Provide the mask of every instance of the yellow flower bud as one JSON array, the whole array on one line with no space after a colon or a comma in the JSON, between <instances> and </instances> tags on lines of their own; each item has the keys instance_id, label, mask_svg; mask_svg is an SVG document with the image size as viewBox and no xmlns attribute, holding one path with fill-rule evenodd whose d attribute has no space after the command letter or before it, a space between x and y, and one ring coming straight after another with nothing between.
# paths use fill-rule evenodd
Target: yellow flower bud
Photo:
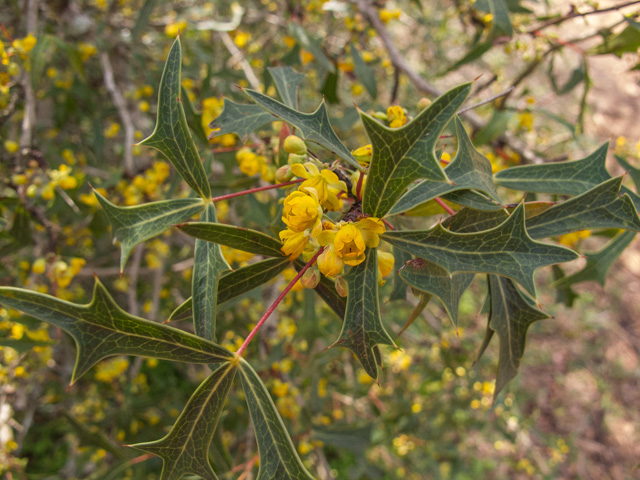
<instances>
[{"instance_id":1,"label":"yellow flower bud","mask_svg":"<svg viewBox=\"0 0 640 480\"><path fill-rule=\"evenodd\" d=\"M302 155L292 154L292 153L288 155L288 159L287 161L288 165L300 164L304 163L307 159L307 157Z\"/></svg>"},{"instance_id":2,"label":"yellow flower bud","mask_svg":"<svg viewBox=\"0 0 640 480\"><path fill-rule=\"evenodd\" d=\"M338 294L343 297L347 297L348 293L348 284L346 280L345 280L343 276L339 276L336 280L335 286Z\"/></svg>"},{"instance_id":3,"label":"yellow flower bud","mask_svg":"<svg viewBox=\"0 0 640 480\"><path fill-rule=\"evenodd\" d=\"M285 151L291 154L302 155L306 156L307 152L307 148L305 143L302 139L294 135L290 135L284 140L284 144L283 144Z\"/></svg>"},{"instance_id":4,"label":"yellow flower bud","mask_svg":"<svg viewBox=\"0 0 640 480\"><path fill-rule=\"evenodd\" d=\"M278 183L282 183L290 181L293 177L294 176L289 165L284 165L276 170L275 177L275 178Z\"/></svg>"},{"instance_id":5,"label":"yellow flower bud","mask_svg":"<svg viewBox=\"0 0 640 480\"><path fill-rule=\"evenodd\" d=\"M431 105L431 100L425 97L422 97L418 102L417 107L419 112L425 109Z\"/></svg>"},{"instance_id":6,"label":"yellow flower bud","mask_svg":"<svg viewBox=\"0 0 640 480\"><path fill-rule=\"evenodd\" d=\"M320 272L317 266L312 266L304 273L300 280L301 284L308 289L314 289L318 284L320 280Z\"/></svg>"}]
</instances>

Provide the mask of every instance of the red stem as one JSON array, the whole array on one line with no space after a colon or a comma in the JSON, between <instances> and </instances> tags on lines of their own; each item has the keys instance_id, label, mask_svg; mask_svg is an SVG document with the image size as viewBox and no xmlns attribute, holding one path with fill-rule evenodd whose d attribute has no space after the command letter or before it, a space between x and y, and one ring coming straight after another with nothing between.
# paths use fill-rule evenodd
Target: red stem
<instances>
[{"instance_id":1,"label":"red stem","mask_svg":"<svg viewBox=\"0 0 640 480\"><path fill-rule=\"evenodd\" d=\"M222 153L234 151L237 151L243 148L251 148L259 146L259 144L248 144L250 145L245 145L226 147L220 147L212 150L212 153Z\"/></svg>"},{"instance_id":2,"label":"red stem","mask_svg":"<svg viewBox=\"0 0 640 480\"><path fill-rule=\"evenodd\" d=\"M278 184L259 187L229 194L211 198L213 202L216 202L249 194L272 189L284 187L296 184L301 183L306 179L299 179L295 180Z\"/></svg>"},{"instance_id":3,"label":"red stem","mask_svg":"<svg viewBox=\"0 0 640 480\"><path fill-rule=\"evenodd\" d=\"M358 200L362 200L361 189L362 191L362 185L365 174L362 172L360 172L360 173L356 189L356 195L358 199Z\"/></svg>"},{"instance_id":4,"label":"red stem","mask_svg":"<svg viewBox=\"0 0 640 480\"><path fill-rule=\"evenodd\" d=\"M450 207L439 197L435 197L435 201L448 213L453 216L456 212Z\"/></svg>"},{"instance_id":5,"label":"red stem","mask_svg":"<svg viewBox=\"0 0 640 480\"><path fill-rule=\"evenodd\" d=\"M395 227L388 222L387 220L383 219L382 218L383 223L391 230L395 230Z\"/></svg>"},{"instance_id":6,"label":"red stem","mask_svg":"<svg viewBox=\"0 0 640 480\"><path fill-rule=\"evenodd\" d=\"M266 321L286 295L291 290L295 284L303 275L315 262L321 253L324 251L325 247L322 247L288 284L283 291L265 313L248 335L236 353L241 356L251 341Z\"/></svg>"}]
</instances>

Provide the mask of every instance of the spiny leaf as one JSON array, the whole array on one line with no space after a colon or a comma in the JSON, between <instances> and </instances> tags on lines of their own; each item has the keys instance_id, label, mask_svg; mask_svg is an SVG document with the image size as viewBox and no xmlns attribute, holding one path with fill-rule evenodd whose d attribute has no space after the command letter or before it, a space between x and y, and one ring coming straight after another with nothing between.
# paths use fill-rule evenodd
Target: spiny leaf
<instances>
[{"instance_id":1,"label":"spiny leaf","mask_svg":"<svg viewBox=\"0 0 640 480\"><path fill-rule=\"evenodd\" d=\"M465 189L467 190L460 190L445 194L441 197L442 199L462 206L484 211L495 211L503 209L503 205L473 190Z\"/></svg>"},{"instance_id":2,"label":"spiny leaf","mask_svg":"<svg viewBox=\"0 0 640 480\"><path fill-rule=\"evenodd\" d=\"M94 190L94 194L101 205L111 224L114 240L120 241L121 251L120 269L121 273L131 252L136 245L161 233L176 224L184 221L203 210L203 200L198 198L168 200L128 207L119 207L113 204Z\"/></svg>"},{"instance_id":3,"label":"spiny leaf","mask_svg":"<svg viewBox=\"0 0 640 480\"><path fill-rule=\"evenodd\" d=\"M333 130L331 126L324 101L323 100L314 112L309 114L300 112L285 105L259 92L249 89L244 89L244 92L264 109L286 122L291 124L300 130L300 136L306 141L317 143L355 167L360 169L359 165L348 149L344 146Z\"/></svg>"},{"instance_id":4,"label":"spiny leaf","mask_svg":"<svg viewBox=\"0 0 640 480\"><path fill-rule=\"evenodd\" d=\"M222 113L208 125L215 130L210 134L210 138L216 137L230 133L236 133L244 144L248 137L252 132L266 124L277 120L274 116L257 105L249 105L237 103L225 97Z\"/></svg>"},{"instance_id":5,"label":"spiny leaf","mask_svg":"<svg viewBox=\"0 0 640 480\"><path fill-rule=\"evenodd\" d=\"M518 166L502 170L495 174L494 178L497 184L508 188L530 192L569 195L579 195L611 178L605 165L609 143L607 142L601 146L594 152L583 159L566 162Z\"/></svg>"},{"instance_id":6,"label":"spiny leaf","mask_svg":"<svg viewBox=\"0 0 640 480\"><path fill-rule=\"evenodd\" d=\"M636 190L640 191L640 168L635 167L628 162L622 157L618 155L614 155L615 159L621 166L623 168L628 172L635 185Z\"/></svg>"},{"instance_id":7,"label":"spiny leaf","mask_svg":"<svg viewBox=\"0 0 640 480\"><path fill-rule=\"evenodd\" d=\"M458 321L458 306L463 293L469 286L476 275L472 273L458 273L451 275L445 270L439 266L421 259L416 259L407 263L403 269L399 272L400 278L412 287L416 289L436 296L441 301L454 325L457 329Z\"/></svg>"},{"instance_id":8,"label":"spiny leaf","mask_svg":"<svg viewBox=\"0 0 640 480\"><path fill-rule=\"evenodd\" d=\"M507 383L516 376L521 361L524 354L527 330L533 322L550 317L538 308L533 300L525 296L510 279L494 275L489 275L490 303L490 313L486 336L477 359L479 359L491 339L494 332L498 334L500 347L498 369L494 394L494 400Z\"/></svg>"},{"instance_id":9,"label":"spiny leaf","mask_svg":"<svg viewBox=\"0 0 640 480\"><path fill-rule=\"evenodd\" d=\"M343 319L345 315L346 305L346 299L338 294L333 281L324 276L322 276L320 281L314 290L322 299L336 314L341 319ZM295 269L299 271L304 267L305 262L298 258L293 263Z\"/></svg>"},{"instance_id":10,"label":"spiny leaf","mask_svg":"<svg viewBox=\"0 0 640 480\"><path fill-rule=\"evenodd\" d=\"M474 233L495 228L506 220L509 216L507 212L503 210L489 212L479 211L468 208L464 208L442 222L443 227L457 233Z\"/></svg>"},{"instance_id":11,"label":"spiny leaf","mask_svg":"<svg viewBox=\"0 0 640 480\"><path fill-rule=\"evenodd\" d=\"M341 333L332 346L340 346L352 350L361 363L366 373L374 379L378 377L377 363L374 353L374 347L379 344L396 346L384 327L379 312L377 253L377 249L367 249L365 261L358 265L353 267L345 277L348 284L348 292L346 310Z\"/></svg>"},{"instance_id":12,"label":"spiny leaf","mask_svg":"<svg viewBox=\"0 0 640 480\"><path fill-rule=\"evenodd\" d=\"M455 116L455 122L456 132L458 140L458 147L455 157L444 170L445 174L453 184L448 183L425 180L420 183L403 195L391 210L390 214L401 213L442 195L456 191L468 189L474 189L486 193L497 203L500 209L500 200L493 184L491 164L488 159L477 151L471 142L459 118Z\"/></svg>"},{"instance_id":13,"label":"spiny leaf","mask_svg":"<svg viewBox=\"0 0 640 480\"><path fill-rule=\"evenodd\" d=\"M252 290L274 278L291 264L288 258L269 258L240 268L232 272L224 272L218 281L217 300L218 305L237 297ZM171 313L168 321L175 321L191 319L193 314L192 309L192 298L190 297Z\"/></svg>"},{"instance_id":14,"label":"spiny leaf","mask_svg":"<svg viewBox=\"0 0 640 480\"><path fill-rule=\"evenodd\" d=\"M557 288L565 288L578 283L594 281L604 286L609 268L619 256L633 240L637 233L627 231L619 234L609 243L600 250L594 253L586 253L586 264L583 269L571 275L562 278L552 285Z\"/></svg>"},{"instance_id":15,"label":"spiny leaf","mask_svg":"<svg viewBox=\"0 0 640 480\"><path fill-rule=\"evenodd\" d=\"M375 100L377 96L377 87L375 73L374 69L372 68L365 62L360 53L352 41L350 44L350 51L353 62L355 75L365 88L373 100Z\"/></svg>"},{"instance_id":16,"label":"spiny leaf","mask_svg":"<svg viewBox=\"0 0 640 480\"><path fill-rule=\"evenodd\" d=\"M229 362L221 365L203 382L194 393L173 426L170 432L164 437L156 441L130 445L134 448L152 453L162 458L163 464L160 480L180 480L184 475L191 474L198 475L206 480L218 480L209 462L209 448L237 368L237 362Z\"/></svg>"},{"instance_id":17,"label":"spiny leaf","mask_svg":"<svg viewBox=\"0 0 640 480\"><path fill-rule=\"evenodd\" d=\"M203 222L191 222L177 227L185 233L196 238L223 245L254 254L279 257L283 256L281 249L282 243L278 240L263 233L250 229L217 223Z\"/></svg>"},{"instance_id":18,"label":"spiny leaf","mask_svg":"<svg viewBox=\"0 0 640 480\"><path fill-rule=\"evenodd\" d=\"M424 310L430 301L433 295L424 292L420 294L420 300L401 329L398 333L398 337L408 328L409 328L420 315Z\"/></svg>"},{"instance_id":19,"label":"spiny leaf","mask_svg":"<svg viewBox=\"0 0 640 480\"><path fill-rule=\"evenodd\" d=\"M623 177L618 177L610 179L578 196L552 207L527 221L527 229L532 238L543 238L586 229L599 228L620 228L630 230L640 231L640 220L633 203L627 194L618 197Z\"/></svg>"},{"instance_id":20,"label":"spiny leaf","mask_svg":"<svg viewBox=\"0 0 640 480\"><path fill-rule=\"evenodd\" d=\"M297 90L299 85L305 77L305 74L297 72L292 67L286 66L288 67L270 67L267 69L273 79L280 97L285 105L293 109L298 109L297 94Z\"/></svg>"},{"instance_id":21,"label":"spiny leaf","mask_svg":"<svg viewBox=\"0 0 640 480\"><path fill-rule=\"evenodd\" d=\"M165 155L188 184L197 194L206 199L211 197L211 191L207 176L192 138L190 134L184 110L180 99L181 85L181 47L179 37L174 43L168 55L159 88L158 112L156 126L152 134L139 143L156 149Z\"/></svg>"},{"instance_id":22,"label":"spiny leaf","mask_svg":"<svg viewBox=\"0 0 640 480\"><path fill-rule=\"evenodd\" d=\"M268 392L263 383L251 366L242 359L240 363L241 380L256 437L260 459L260 465L257 480L313 480L314 478L303 465L299 457L283 422Z\"/></svg>"},{"instance_id":23,"label":"spiny leaf","mask_svg":"<svg viewBox=\"0 0 640 480\"><path fill-rule=\"evenodd\" d=\"M196 238L194 253L194 265L192 277L193 318L195 331L197 335L211 341L215 341L216 313L217 299L220 273L231 269L221 251L220 245ZM206 222L217 222L216 211L213 203L209 203L205 209L202 219Z\"/></svg>"},{"instance_id":24,"label":"spiny leaf","mask_svg":"<svg viewBox=\"0 0 640 480\"><path fill-rule=\"evenodd\" d=\"M406 300L406 296L407 284L400 278L399 272L404 266L407 261L411 260L411 255L403 250L393 247L394 263L394 272L392 290L389 296L389 301L402 300Z\"/></svg>"},{"instance_id":25,"label":"spiny leaf","mask_svg":"<svg viewBox=\"0 0 640 480\"><path fill-rule=\"evenodd\" d=\"M6 306L20 311L63 329L73 337L77 347L77 356L71 383L73 383L99 361L107 357L117 355L128 355L145 356L182 362L210 364L232 359L234 354L223 348L199 337L174 328L130 315L121 309L114 301L100 281L96 279L92 301L85 305L78 305L47 295L13 287L0 287L0 303Z\"/></svg>"},{"instance_id":26,"label":"spiny leaf","mask_svg":"<svg viewBox=\"0 0 640 480\"><path fill-rule=\"evenodd\" d=\"M469 94L471 84L465 84L451 90L438 98L407 125L394 129L388 128L363 112L359 114L372 145L373 151L363 198L363 212L372 216L381 217L388 213L403 193L409 184L418 179L428 179L441 182L447 182L447 178L435 153L435 146L441 133Z\"/></svg>"},{"instance_id":27,"label":"spiny leaf","mask_svg":"<svg viewBox=\"0 0 640 480\"><path fill-rule=\"evenodd\" d=\"M381 238L395 246L426 260L430 261L446 269L449 273L464 272L476 272L493 273L511 278L522 284L529 293L535 295L534 272L540 267L570 261L577 258L577 254L569 249L534 241L526 231L524 205L520 204L512 214L500 225L492 229L474 233L453 233L447 230L440 224L430 230L420 231L396 231L384 233Z\"/></svg>"}]
</instances>

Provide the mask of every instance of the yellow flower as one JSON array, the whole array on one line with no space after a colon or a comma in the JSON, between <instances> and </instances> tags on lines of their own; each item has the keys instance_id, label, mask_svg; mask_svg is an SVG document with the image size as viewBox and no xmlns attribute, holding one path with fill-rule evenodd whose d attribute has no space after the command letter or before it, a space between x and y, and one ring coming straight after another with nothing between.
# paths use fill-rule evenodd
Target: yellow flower
<instances>
[{"instance_id":1,"label":"yellow flower","mask_svg":"<svg viewBox=\"0 0 640 480\"><path fill-rule=\"evenodd\" d=\"M242 173L248 176L253 176L261 172L262 166L266 159L262 156L258 156L258 155L252 152L247 148L241 148L236 154L236 160L238 161L240 170Z\"/></svg>"},{"instance_id":2,"label":"yellow flower","mask_svg":"<svg viewBox=\"0 0 640 480\"><path fill-rule=\"evenodd\" d=\"M308 187L312 188L316 191L319 202L323 207L333 211L339 210L341 206L341 201L338 196L342 192L347 192L346 184L338 178L336 174L330 170L324 169L321 172L316 165L312 163L301 164L297 163L290 166L292 172L298 177L307 179L299 186L299 191L305 191Z\"/></svg>"},{"instance_id":3,"label":"yellow flower","mask_svg":"<svg viewBox=\"0 0 640 480\"><path fill-rule=\"evenodd\" d=\"M78 44L78 48L81 58L82 62L86 61L97 53L97 48L93 45L82 42Z\"/></svg>"},{"instance_id":4,"label":"yellow flower","mask_svg":"<svg viewBox=\"0 0 640 480\"><path fill-rule=\"evenodd\" d=\"M187 22L184 20L180 20L182 21L176 22L166 25L165 30L165 34L169 37L176 37L180 33L185 31L187 27Z\"/></svg>"},{"instance_id":5,"label":"yellow flower","mask_svg":"<svg viewBox=\"0 0 640 480\"><path fill-rule=\"evenodd\" d=\"M302 49L300 52L301 60L304 66L305 65L309 63L315 59L314 55L310 52L306 50Z\"/></svg>"},{"instance_id":6,"label":"yellow flower","mask_svg":"<svg viewBox=\"0 0 640 480\"><path fill-rule=\"evenodd\" d=\"M378 282L381 287L385 282L382 278L389 275L393 270L395 260L393 254L386 252L378 252Z\"/></svg>"},{"instance_id":7,"label":"yellow flower","mask_svg":"<svg viewBox=\"0 0 640 480\"><path fill-rule=\"evenodd\" d=\"M330 243L325 249L321 255L317 258L317 264L319 269L322 274L328 277L336 276L341 274L344 268L344 261L335 252L333 243Z\"/></svg>"},{"instance_id":8,"label":"yellow flower","mask_svg":"<svg viewBox=\"0 0 640 480\"><path fill-rule=\"evenodd\" d=\"M321 232L318 236L318 243L322 246L332 246L328 249L331 253L327 253L327 258L323 261L328 269L332 262L336 261L329 256L333 253L345 263L352 266L358 265L364 261L365 257L364 253L366 248L374 248L378 246L379 240L378 234L385 232L384 224L377 218L373 217L369 217L360 220L355 223L345 223L337 226L340 228L337 231L333 229L327 229Z\"/></svg>"},{"instance_id":9,"label":"yellow flower","mask_svg":"<svg viewBox=\"0 0 640 480\"><path fill-rule=\"evenodd\" d=\"M306 231L297 232L287 229L279 232L280 239L285 243L281 249L288 256L290 260L293 260L299 256L304 250L309 240L309 233Z\"/></svg>"},{"instance_id":10,"label":"yellow flower","mask_svg":"<svg viewBox=\"0 0 640 480\"><path fill-rule=\"evenodd\" d=\"M322 209L314 190L310 188L302 191L298 190L293 192L287 196L284 202L283 214L282 219L289 229L295 232L301 232L307 229L312 229L311 235L315 236L320 232L322 215Z\"/></svg>"},{"instance_id":11,"label":"yellow flower","mask_svg":"<svg viewBox=\"0 0 640 480\"><path fill-rule=\"evenodd\" d=\"M397 128L401 127L406 124L407 120L403 109L399 106L392 106L387 109L387 117L390 123L390 128Z\"/></svg>"},{"instance_id":12,"label":"yellow flower","mask_svg":"<svg viewBox=\"0 0 640 480\"><path fill-rule=\"evenodd\" d=\"M240 48L241 48L245 47L247 43L251 40L251 33L245 32L237 32L234 39L234 43Z\"/></svg>"},{"instance_id":13,"label":"yellow flower","mask_svg":"<svg viewBox=\"0 0 640 480\"><path fill-rule=\"evenodd\" d=\"M352 155L354 156L361 166L367 166L371 160L372 154L372 146L373 145L369 144L352 151Z\"/></svg>"},{"instance_id":14,"label":"yellow flower","mask_svg":"<svg viewBox=\"0 0 640 480\"><path fill-rule=\"evenodd\" d=\"M10 153L14 153L18 151L20 145L16 142L11 140L5 140L4 145L5 150Z\"/></svg>"}]
</instances>

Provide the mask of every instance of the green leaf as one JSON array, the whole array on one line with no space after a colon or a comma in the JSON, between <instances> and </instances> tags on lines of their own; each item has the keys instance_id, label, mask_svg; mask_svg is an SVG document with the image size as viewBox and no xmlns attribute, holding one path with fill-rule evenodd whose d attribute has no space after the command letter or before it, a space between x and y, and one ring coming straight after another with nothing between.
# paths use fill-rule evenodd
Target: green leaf
<instances>
[{"instance_id":1,"label":"green leaf","mask_svg":"<svg viewBox=\"0 0 640 480\"><path fill-rule=\"evenodd\" d=\"M289 22L289 28L291 35L295 38L302 48L312 53L316 62L325 70L332 72L336 69L333 64L327 57L320 46L318 41L309 36L305 29L297 22Z\"/></svg>"},{"instance_id":2,"label":"green leaf","mask_svg":"<svg viewBox=\"0 0 640 480\"><path fill-rule=\"evenodd\" d=\"M136 245L161 233L173 226L188 219L203 210L203 200L196 198L167 200L129 207L119 207L113 204L94 190L94 194L100 203L112 226L113 239L120 242L121 254L120 268L122 272L131 252Z\"/></svg>"},{"instance_id":3,"label":"green leaf","mask_svg":"<svg viewBox=\"0 0 640 480\"><path fill-rule=\"evenodd\" d=\"M507 110L494 110L490 121L476 132L473 138L473 143L477 146L487 145L501 136L507 131L510 120L514 117L514 112Z\"/></svg>"},{"instance_id":4,"label":"green leaf","mask_svg":"<svg viewBox=\"0 0 640 480\"><path fill-rule=\"evenodd\" d=\"M410 327L427 306L431 299L433 295L426 293L420 293L420 299L418 303L401 329L398 333L398 337L408 328Z\"/></svg>"},{"instance_id":5,"label":"green leaf","mask_svg":"<svg viewBox=\"0 0 640 480\"><path fill-rule=\"evenodd\" d=\"M469 94L471 84L465 84L449 91L438 98L407 125L394 129L388 128L363 112L359 113L373 148L373 151L363 198L363 212L376 217L382 217L388 213L410 184L417 179L428 179L447 183L447 178L435 154L435 145L444 129Z\"/></svg>"},{"instance_id":6,"label":"green leaf","mask_svg":"<svg viewBox=\"0 0 640 480\"><path fill-rule=\"evenodd\" d=\"M234 133L238 135L243 143L253 131L263 126L276 120L273 115L257 105L249 105L237 103L227 98L224 98L224 104L222 113L214 120L209 124L210 128L219 129L214 131L210 134L210 138L216 137L230 133Z\"/></svg>"},{"instance_id":7,"label":"green leaf","mask_svg":"<svg viewBox=\"0 0 640 480\"><path fill-rule=\"evenodd\" d=\"M338 294L333 281L324 276L322 276L320 281L314 290L322 299L336 314L340 319L344 319L346 308L346 299ZM294 267L299 272L306 264L299 258L294 261Z\"/></svg>"},{"instance_id":8,"label":"green leaf","mask_svg":"<svg viewBox=\"0 0 640 480\"><path fill-rule=\"evenodd\" d=\"M618 155L613 156L623 169L625 169L629 174L635 185L636 190L640 191L640 168L635 167L628 162L622 157Z\"/></svg>"},{"instance_id":9,"label":"green leaf","mask_svg":"<svg viewBox=\"0 0 640 480\"><path fill-rule=\"evenodd\" d=\"M338 70L334 72L327 72L322 88L319 92L323 95L323 99L327 101L330 104L336 104L340 103L340 99L338 95L338 89L339 77Z\"/></svg>"},{"instance_id":10,"label":"green leaf","mask_svg":"<svg viewBox=\"0 0 640 480\"><path fill-rule=\"evenodd\" d=\"M199 155L190 133L180 96L181 88L181 49L180 40L178 37L174 43L167 58L159 88L158 110L156 126L152 134L140 143L158 150L166 156L190 187L203 198L207 199L211 197L210 185Z\"/></svg>"},{"instance_id":11,"label":"green leaf","mask_svg":"<svg viewBox=\"0 0 640 480\"><path fill-rule=\"evenodd\" d=\"M535 270L543 266L570 261L577 258L577 254L569 249L534 241L529 235L525 227L525 207L521 203L512 214L501 224L494 228L476 233L452 233L439 224L430 230L418 231L394 231L384 233L381 238L391 244L421 258L432 262L446 269L449 273L464 272L479 272L492 273L509 277L523 285L527 291L534 295L535 289L533 278Z\"/></svg>"},{"instance_id":12,"label":"green leaf","mask_svg":"<svg viewBox=\"0 0 640 480\"><path fill-rule=\"evenodd\" d=\"M490 13L492 15L490 37L492 39L503 36L513 37L513 27L509 17L509 10L504 0L478 0L474 6L479 10Z\"/></svg>"},{"instance_id":13,"label":"green leaf","mask_svg":"<svg viewBox=\"0 0 640 480\"><path fill-rule=\"evenodd\" d=\"M406 300L406 296L407 284L400 278L399 272L409 260L411 260L411 255L403 250L393 247L394 262L394 266L393 270L394 272L392 290L389 296L389 301L402 300Z\"/></svg>"},{"instance_id":14,"label":"green leaf","mask_svg":"<svg viewBox=\"0 0 640 480\"><path fill-rule=\"evenodd\" d=\"M527 229L532 238L544 238L581 230L597 228L619 228L630 230L640 231L640 220L633 203L627 194L619 196L623 176L610 179L580 195L564 202L557 204L527 221Z\"/></svg>"},{"instance_id":15,"label":"green leaf","mask_svg":"<svg viewBox=\"0 0 640 480\"><path fill-rule=\"evenodd\" d=\"M605 165L609 143L607 142L601 146L593 153L582 159L573 161L531 165L518 166L502 170L495 174L494 178L497 184L508 188L530 192L569 195L579 195L611 178L606 169Z\"/></svg>"},{"instance_id":16,"label":"green leaf","mask_svg":"<svg viewBox=\"0 0 640 480\"><path fill-rule=\"evenodd\" d=\"M375 71L366 63L352 41L350 44L350 51L353 61L355 75L365 88L373 100L375 100L377 96L377 86L375 76Z\"/></svg>"},{"instance_id":17,"label":"green leaf","mask_svg":"<svg viewBox=\"0 0 640 480\"><path fill-rule=\"evenodd\" d=\"M565 288L578 283L594 281L604 287L608 271L614 262L635 238L636 232L622 232L600 250L594 253L586 253L586 264L583 269L571 275L561 278L552 285L557 288Z\"/></svg>"},{"instance_id":18,"label":"green leaf","mask_svg":"<svg viewBox=\"0 0 640 480\"><path fill-rule=\"evenodd\" d=\"M505 206L473 190L465 190L460 190L445 194L441 198L450 202L463 206L478 210L487 211L493 211L502 210Z\"/></svg>"},{"instance_id":19,"label":"green leaf","mask_svg":"<svg viewBox=\"0 0 640 480\"><path fill-rule=\"evenodd\" d=\"M194 265L192 279L193 318L195 331L197 335L211 341L215 341L216 311L220 274L231 269L221 251L220 245L196 238L194 253ZM202 219L207 222L217 222L216 211L213 203L209 203L205 209Z\"/></svg>"},{"instance_id":20,"label":"green leaf","mask_svg":"<svg viewBox=\"0 0 640 480\"><path fill-rule=\"evenodd\" d=\"M348 292L346 309L342 329L338 339L333 343L332 347L338 346L350 349L357 357L367 374L377 381L378 374L377 364L374 352L374 347L379 344L396 346L394 342L384 327L379 312L377 249L367 249L365 260L360 264L353 267L345 277L348 284Z\"/></svg>"},{"instance_id":21,"label":"green leaf","mask_svg":"<svg viewBox=\"0 0 640 480\"><path fill-rule=\"evenodd\" d=\"M267 282L275 277L290 265L288 258L271 258L250 264L231 272L224 272L218 281L217 300L218 305L242 295ZM168 321L177 321L191 319L193 314L192 309L192 298L190 297L170 314Z\"/></svg>"},{"instance_id":22,"label":"green leaf","mask_svg":"<svg viewBox=\"0 0 640 480\"><path fill-rule=\"evenodd\" d=\"M358 163L347 148L342 143L333 130L331 126L324 101L323 100L314 112L309 114L300 112L285 105L263 94L253 90L247 89L243 91L261 107L282 120L293 125L299 129L299 135L306 141L317 143L355 167L359 169L361 168Z\"/></svg>"},{"instance_id":23,"label":"green leaf","mask_svg":"<svg viewBox=\"0 0 640 480\"><path fill-rule=\"evenodd\" d=\"M505 210L487 212L474 210L475 209L465 208L456 213L456 215L449 217L442 223L445 228L457 233L472 233L492 229L504 222L509 216Z\"/></svg>"},{"instance_id":24,"label":"green leaf","mask_svg":"<svg viewBox=\"0 0 640 480\"><path fill-rule=\"evenodd\" d=\"M618 34L604 36L604 40L602 44L590 49L588 53L596 55L605 54L614 54L620 57L623 53L630 52L635 53L640 46L640 23L637 22L630 18L625 18L625 19L629 25L624 30Z\"/></svg>"},{"instance_id":25,"label":"green leaf","mask_svg":"<svg viewBox=\"0 0 640 480\"><path fill-rule=\"evenodd\" d=\"M228 246L239 250L260 255L280 257L284 255L281 250L282 243L278 240L270 236L255 230L218 223L200 222L190 222L177 227L185 233L196 238L215 243Z\"/></svg>"},{"instance_id":26,"label":"green leaf","mask_svg":"<svg viewBox=\"0 0 640 480\"><path fill-rule=\"evenodd\" d=\"M182 362L210 364L232 359L234 354L221 347L194 335L163 325L130 315L121 309L114 301L100 281L96 279L92 301L85 305L78 305L47 295L11 287L0 287L0 303L6 306L23 312L60 328L73 337L77 347L77 356L71 382L72 384L98 362L104 358L116 355L128 355L145 356Z\"/></svg>"},{"instance_id":27,"label":"green leaf","mask_svg":"<svg viewBox=\"0 0 640 480\"><path fill-rule=\"evenodd\" d=\"M520 364L524 353L527 331L530 325L536 321L550 317L538 308L533 300L525 296L510 279L494 275L489 275L490 303L490 311L486 337L477 359L479 359L491 339L494 332L498 334L499 340L499 361L494 396L494 400L507 383L516 376Z\"/></svg>"},{"instance_id":28,"label":"green leaf","mask_svg":"<svg viewBox=\"0 0 640 480\"><path fill-rule=\"evenodd\" d=\"M194 393L173 426L170 432L164 437L156 441L131 445L133 448L152 453L162 458L163 464L160 480L180 480L184 475L191 474L197 475L206 480L218 480L209 462L209 448L233 380L235 376L237 363L224 363L217 368L198 388Z\"/></svg>"},{"instance_id":29,"label":"green leaf","mask_svg":"<svg viewBox=\"0 0 640 480\"><path fill-rule=\"evenodd\" d=\"M403 269L399 272L400 278L413 288L429 294L434 295L441 301L454 326L457 328L458 324L458 309L461 297L465 290L469 287L475 276L473 273L458 273L451 275L445 270L437 265L419 258L407 263Z\"/></svg>"},{"instance_id":30,"label":"green leaf","mask_svg":"<svg viewBox=\"0 0 640 480\"><path fill-rule=\"evenodd\" d=\"M288 67L270 67L267 69L273 79L279 95L285 105L293 109L297 109L298 107L297 95L298 85L302 82L306 75L302 73L296 72L292 67L286 66Z\"/></svg>"},{"instance_id":31,"label":"green leaf","mask_svg":"<svg viewBox=\"0 0 640 480\"><path fill-rule=\"evenodd\" d=\"M556 302L564 305L570 308L574 305L574 301L580 296L574 292L570 286L561 287L561 286L557 287L556 298ZM556 284L566 277L566 276L562 268L558 265L552 266L553 276Z\"/></svg>"},{"instance_id":32,"label":"green leaf","mask_svg":"<svg viewBox=\"0 0 640 480\"><path fill-rule=\"evenodd\" d=\"M304 467L282 420L264 384L250 365L242 359L240 363L241 380L256 437L260 460L260 465L257 480L311 480L315 478Z\"/></svg>"},{"instance_id":33,"label":"green leaf","mask_svg":"<svg viewBox=\"0 0 640 480\"><path fill-rule=\"evenodd\" d=\"M493 184L491 164L488 159L475 149L468 136L460 120L456 115L455 122L458 143L458 147L455 157L444 170L445 174L453 184L448 183L425 180L420 183L403 195L391 210L390 214L402 213L437 197L451 192L468 189L474 189L485 193L499 204L500 200Z\"/></svg>"}]
</instances>

